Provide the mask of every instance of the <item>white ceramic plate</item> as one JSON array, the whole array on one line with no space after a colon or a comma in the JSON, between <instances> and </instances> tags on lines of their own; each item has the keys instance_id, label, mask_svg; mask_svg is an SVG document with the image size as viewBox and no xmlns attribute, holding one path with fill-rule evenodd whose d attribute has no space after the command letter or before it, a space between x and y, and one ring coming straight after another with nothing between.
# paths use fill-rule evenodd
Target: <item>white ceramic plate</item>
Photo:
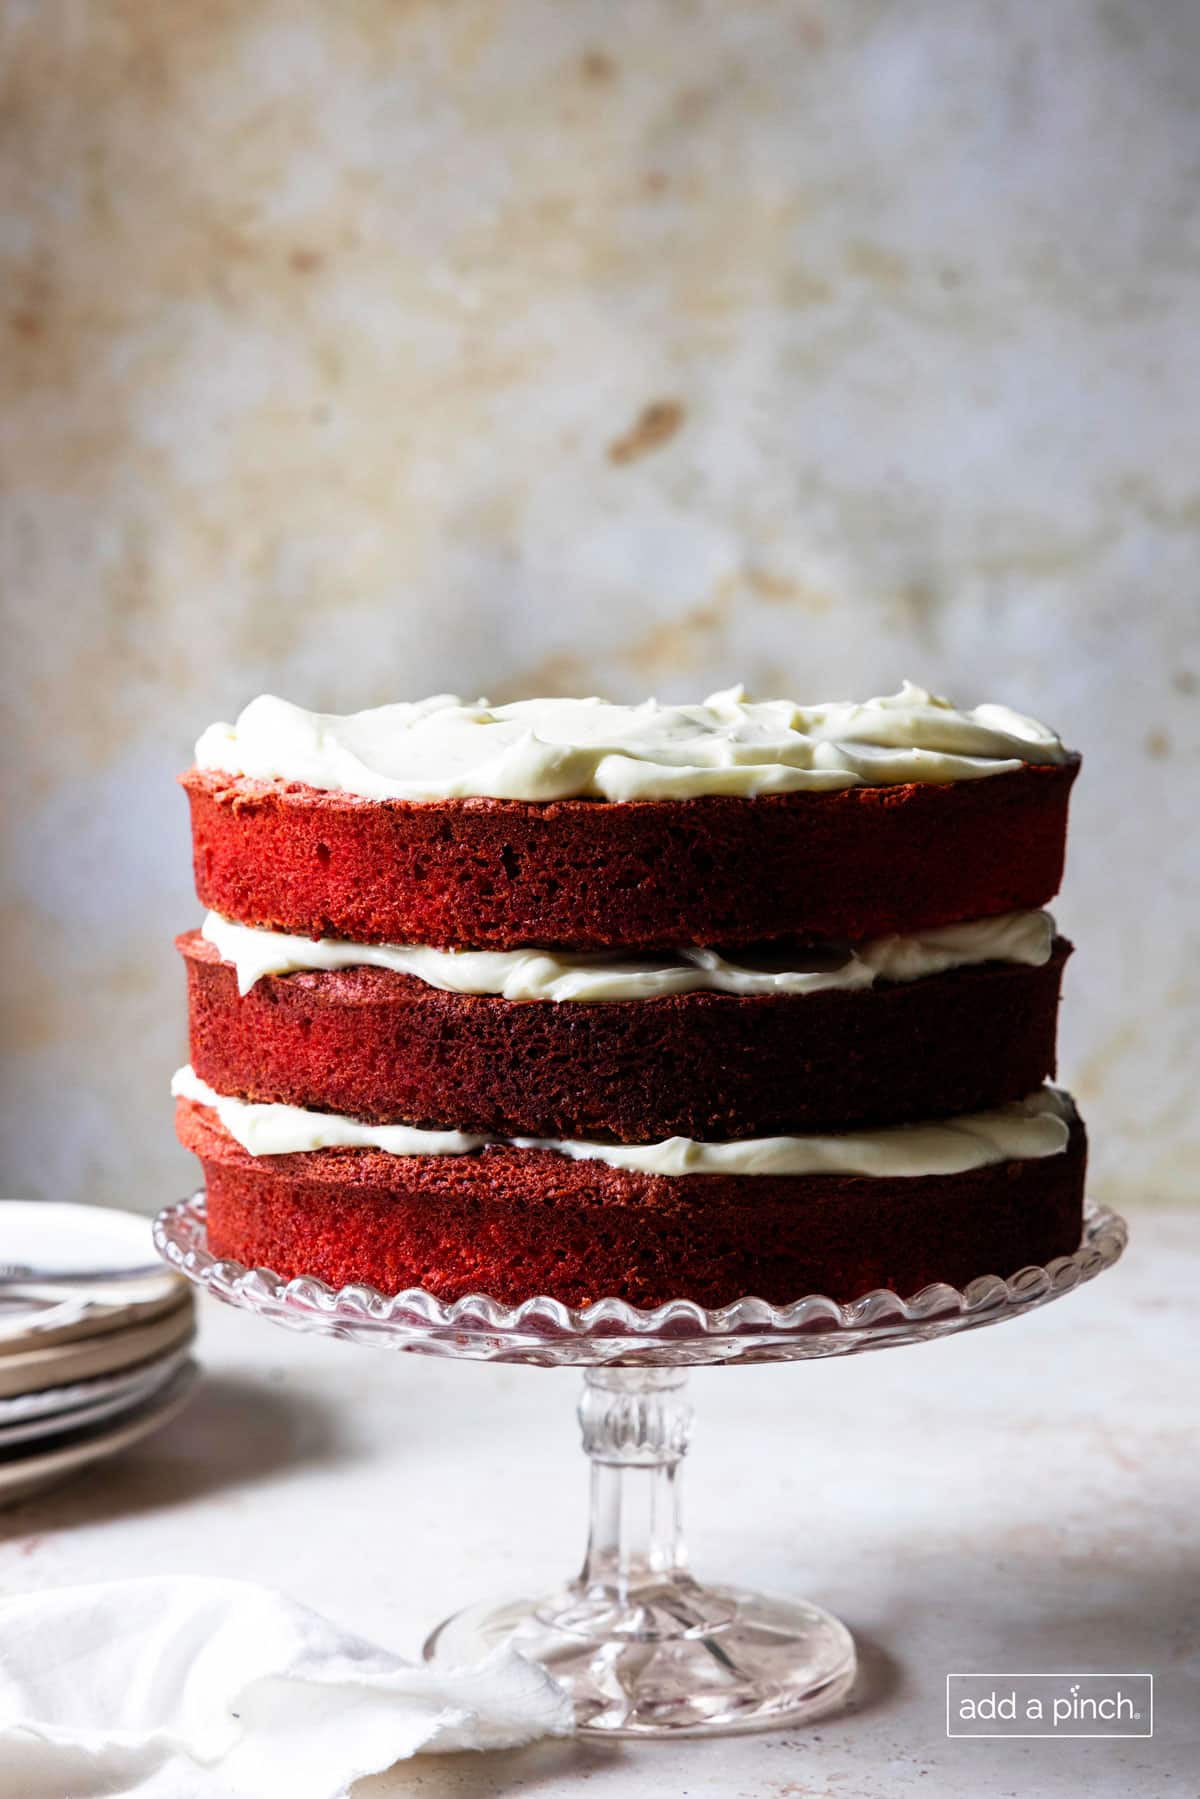
<instances>
[{"instance_id":1,"label":"white ceramic plate","mask_svg":"<svg viewBox=\"0 0 1200 1799\"><path fill-rule=\"evenodd\" d=\"M76 1275L103 1271L122 1275L132 1270L158 1272L149 1219L136 1213L98 1206L32 1201L4 1200L0 1202L0 1278L13 1273Z\"/></svg>"},{"instance_id":2,"label":"white ceramic plate","mask_svg":"<svg viewBox=\"0 0 1200 1799\"><path fill-rule=\"evenodd\" d=\"M126 1379L107 1394L92 1395L65 1408L20 1420L0 1421L0 1460L12 1449L30 1442L84 1430L130 1411L162 1389L188 1359L189 1346L185 1345L142 1370L137 1370L137 1380ZM86 1393L88 1383L69 1389L58 1389L60 1393ZM110 1383L98 1382L93 1385L102 1386Z\"/></svg>"},{"instance_id":3,"label":"white ceramic plate","mask_svg":"<svg viewBox=\"0 0 1200 1799\"><path fill-rule=\"evenodd\" d=\"M197 1375L196 1364L188 1362L150 1403L135 1412L80 1440L49 1450L27 1454L9 1461L0 1461L0 1506L14 1505L59 1482L88 1465L115 1455L163 1427L183 1409L193 1392Z\"/></svg>"},{"instance_id":4,"label":"white ceramic plate","mask_svg":"<svg viewBox=\"0 0 1200 1799\"><path fill-rule=\"evenodd\" d=\"M0 1355L44 1342L65 1341L149 1318L177 1305L187 1283L156 1264L148 1220L140 1215L98 1207L9 1200L0 1202Z\"/></svg>"},{"instance_id":5,"label":"white ceramic plate","mask_svg":"<svg viewBox=\"0 0 1200 1799\"><path fill-rule=\"evenodd\" d=\"M151 1362L109 1375L12 1397L0 1399L0 1443L6 1440L6 1430L30 1421L82 1410L128 1396L131 1403L148 1394L168 1376L162 1370L172 1371L187 1358L191 1346L184 1344Z\"/></svg>"},{"instance_id":6,"label":"white ceramic plate","mask_svg":"<svg viewBox=\"0 0 1200 1799\"><path fill-rule=\"evenodd\" d=\"M149 1363L190 1340L194 1332L194 1310L189 1298L166 1315L150 1321L79 1340L11 1352L0 1356L0 1399L47 1390L132 1368L140 1363Z\"/></svg>"},{"instance_id":7,"label":"white ceramic plate","mask_svg":"<svg viewBox=\"0 0 1200 1799\"><path fill-rule=\"evenodd\" d=\"M74 1292L68 1296L44 1297L0 1289L0 1364L11 1353L94 1337L174 1311L186 1302L182 1285L164 1283L152 1292L142 1292L126 1302L118 1298L115 1289L105 1288L103 1297L95 1297L92 1291Z\"/></svg>"}]
</instances>

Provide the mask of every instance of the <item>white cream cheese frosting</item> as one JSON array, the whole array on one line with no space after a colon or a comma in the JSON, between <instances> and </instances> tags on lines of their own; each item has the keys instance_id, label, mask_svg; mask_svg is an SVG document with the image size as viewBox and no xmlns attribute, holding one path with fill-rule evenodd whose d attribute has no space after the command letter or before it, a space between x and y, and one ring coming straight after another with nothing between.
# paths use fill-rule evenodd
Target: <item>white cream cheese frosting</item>
<instances>
[{"instance_id":1,"label":"white cream cheese frosting","mask_svg":"<svg viewBox=\"0 0 1200 1799\"><path fill-rule=\"evenodd\" d=\"M743 996L809 994L828 989L862 989L878 980L903 982L989 960L1043 966L1051 954L1055 925L1048 911L1022 911L932 929L915 934L887 936L856 945L828 944L803 953L791 950L769 958L731 960L710 949L696 948L643 957L607 953L581 954L547 950L487 951L441 950L419 945L359 945L336 939L312 939L244 926L208 912L201 933L237 971L239 990L244 995L264 975L370 966L402 972L444 991L501 996L508 1000L589 1003L623 1002L703 990Z\"/></svg>"},{"instance_id":2,"label":"white cream cheese frosting","mask_svg":"<svg viewBox=\"0 0 1200 1799\"><path fill-rule=\"evenodd\" d=\"M344 1116L275 1103L252 1103L219 1094L199 1077L189 1063L177 1071L171 1082L171 1096L190 1100L213 1109L226 1130L251 1156L272 1155L345 1147L377 1149L396 1156L457 1155L476 1151L492 1139L453 1130L431 1131L400 1125L372 1125Z\"/></svg>"},{"instance_id":3,"label":"white cream cheese frosting","mask_svg":"<svg viewBox=\"0 0 1200 1799\"><path fill-rule=\"evenodd\" d=\"M906 681L899 693L858 703L837 701L805 706L784 700L751 702L737 686L697 704L624 706L598 699L533 699L495 707L444 695L414 703L398 703L344 716L316 713L266 694L249 703L234 724L213 724L195 746L197 767L258 778L283 780L372 799L434 800L478 796L542 802L578 796L619 801L684 798L710 794L745 796L904 782L939 783L990 776L1030 763L1059 764L1068 756L1059 738L1044 725L1002 706L985 704L966 711Z\"/></svg>"},{"instance_id":4,"label":"white cream cheese frosting","mask_svg":"<svg viewBox=\"0 0 1200 1799\"><path fill-rule=\"evenodd\" d=\"M597 1160L614 1167L650 1174L805 1175L830 1174L892 1178L953 1174L1007 1160L1039 1159L1060 1153L1068 1146L1071 1106L1066 1096L1047 1086L1024 1100L987 1111L938 1121L819 1136L781 1136L713 1143L677 1136L653 1144L629 1145L521 1137L506 1139L448 1131L425 1131L406 1126L379 1126L336 1115L281 1104L256 1104L217 1094L186 1065L172 1079L171 1094L212 1108L229 1134L251 1155L289 1154L339 1147L372 1148L400 1156L466 1154L492 1143L547 1150L578 1160Z\"/></svg>"}]
</instances>

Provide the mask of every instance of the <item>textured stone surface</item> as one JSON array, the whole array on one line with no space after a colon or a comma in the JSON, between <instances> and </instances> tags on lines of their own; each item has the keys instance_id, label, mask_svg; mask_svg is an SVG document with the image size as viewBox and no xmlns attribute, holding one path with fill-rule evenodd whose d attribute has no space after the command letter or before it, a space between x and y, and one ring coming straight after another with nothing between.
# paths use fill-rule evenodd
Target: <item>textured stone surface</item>
<instances>
[{"instance_id":1,"label":"textured stone surface","mask_svg":"<svg viewBox=\"0 0 1200 1799\"><path fill-rule=\"evenodd\" d=\"M907 673L964 699L1005 698L1047 718L1086 753L1060 920L1081 949L1067 981L1062 1071L1093 1125L1097 1190L1119 1201L1194 1193L1197 947L1194 917L1200 415L1194 401L1200 16L1189 0L1097 0L821 5L778 0L390 3L29 7L5 6L0 453L4 468L5 699L24 747L10 762L3 906L7 971L4 1182L13 1191L155 1203L191 1179L172 1137L164 1077L184 1052L183 996L170 938L193 921L184 802L171 783L198 729L264 688L334 709L449 688L503 699L534 690L681 697L741 677L756 690L822 697L887 689Z\"/></svg>"}]
</instances>

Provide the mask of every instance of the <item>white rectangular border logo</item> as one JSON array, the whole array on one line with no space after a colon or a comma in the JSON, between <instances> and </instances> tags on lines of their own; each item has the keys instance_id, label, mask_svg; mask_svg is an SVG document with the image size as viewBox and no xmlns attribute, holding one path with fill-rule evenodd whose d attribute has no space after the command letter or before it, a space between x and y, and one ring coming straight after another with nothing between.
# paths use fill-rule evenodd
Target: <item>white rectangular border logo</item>
<instances>
[{"instance_id":1,"label":"white rectangular border logo","mask_svg":"<svg viewBox=\"0 0 1200 1799\"><path fill-rule=\"evenodd\" d=\"M1049 1671L992 1671L950 1671L945 1678L945 1725L947 1738L956 1741L985 1740L1059 1740L1064 1742L1102 1740L1146 1740L1154 1736L1154 1675L1147 1671L1096 1670L1063 1672ZM1085 1680L1090 1678L1145 1680L1149 1683L1149 1710L1148 1729L1137 1732L1058 1733L1052 1730L1032 1732L955 1732L951 1727L951 1681L957 1678L1004 1680Z\"/></svg>"}]
</instances>

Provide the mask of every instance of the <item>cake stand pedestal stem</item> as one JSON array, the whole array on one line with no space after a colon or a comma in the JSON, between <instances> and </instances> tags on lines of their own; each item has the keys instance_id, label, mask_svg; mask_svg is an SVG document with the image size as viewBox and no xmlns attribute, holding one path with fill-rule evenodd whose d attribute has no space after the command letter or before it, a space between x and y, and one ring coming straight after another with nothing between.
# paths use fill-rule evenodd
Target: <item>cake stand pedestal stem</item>
<instances>
[{"instance_id":1,"label":"cake stand pedestal stem","mask_svg":"<svg viewBox=\"0 0 1200 1799\"><path fill-rule=\"evenodd\" d=\"M728 1604L703 1605L701 1589L689 1574L680 1518L680 1465L686 1450L692 1413L683 1368L600 1368L587 1371L578 1409L584 1449L591 1462L589 1539L582 1572L570 1589L572 1628L644 1641L656 1641L727 1622L733 1611ZM553 1621L562 1622L561 1605Z\"/></svg>"},{"instance_id":2,"label":"cake stand pedestal stem","mask_svg":"<svg viewBox=\"0 0 1200 1799\"><path fill-rule=\"evenodd\" d=\"M578 1410L590 1472L591 1517L582 1572L567 1586L540 1599L473 1607L442 1624L426 1646L426 1657L445 1663L470 1661L505 1640L549 1670L573 1698L577 1728L585 1733L629 1737L745 1731L813 1718L840 1702L854 1681L854 1643L840 1622L802 1600L776 1599L737 1589L701 1585L690 1573L681 1531L679 1478L691 1420L684 1368L640 1366L588 1368Z\"/></svg>"}]
</instances>

